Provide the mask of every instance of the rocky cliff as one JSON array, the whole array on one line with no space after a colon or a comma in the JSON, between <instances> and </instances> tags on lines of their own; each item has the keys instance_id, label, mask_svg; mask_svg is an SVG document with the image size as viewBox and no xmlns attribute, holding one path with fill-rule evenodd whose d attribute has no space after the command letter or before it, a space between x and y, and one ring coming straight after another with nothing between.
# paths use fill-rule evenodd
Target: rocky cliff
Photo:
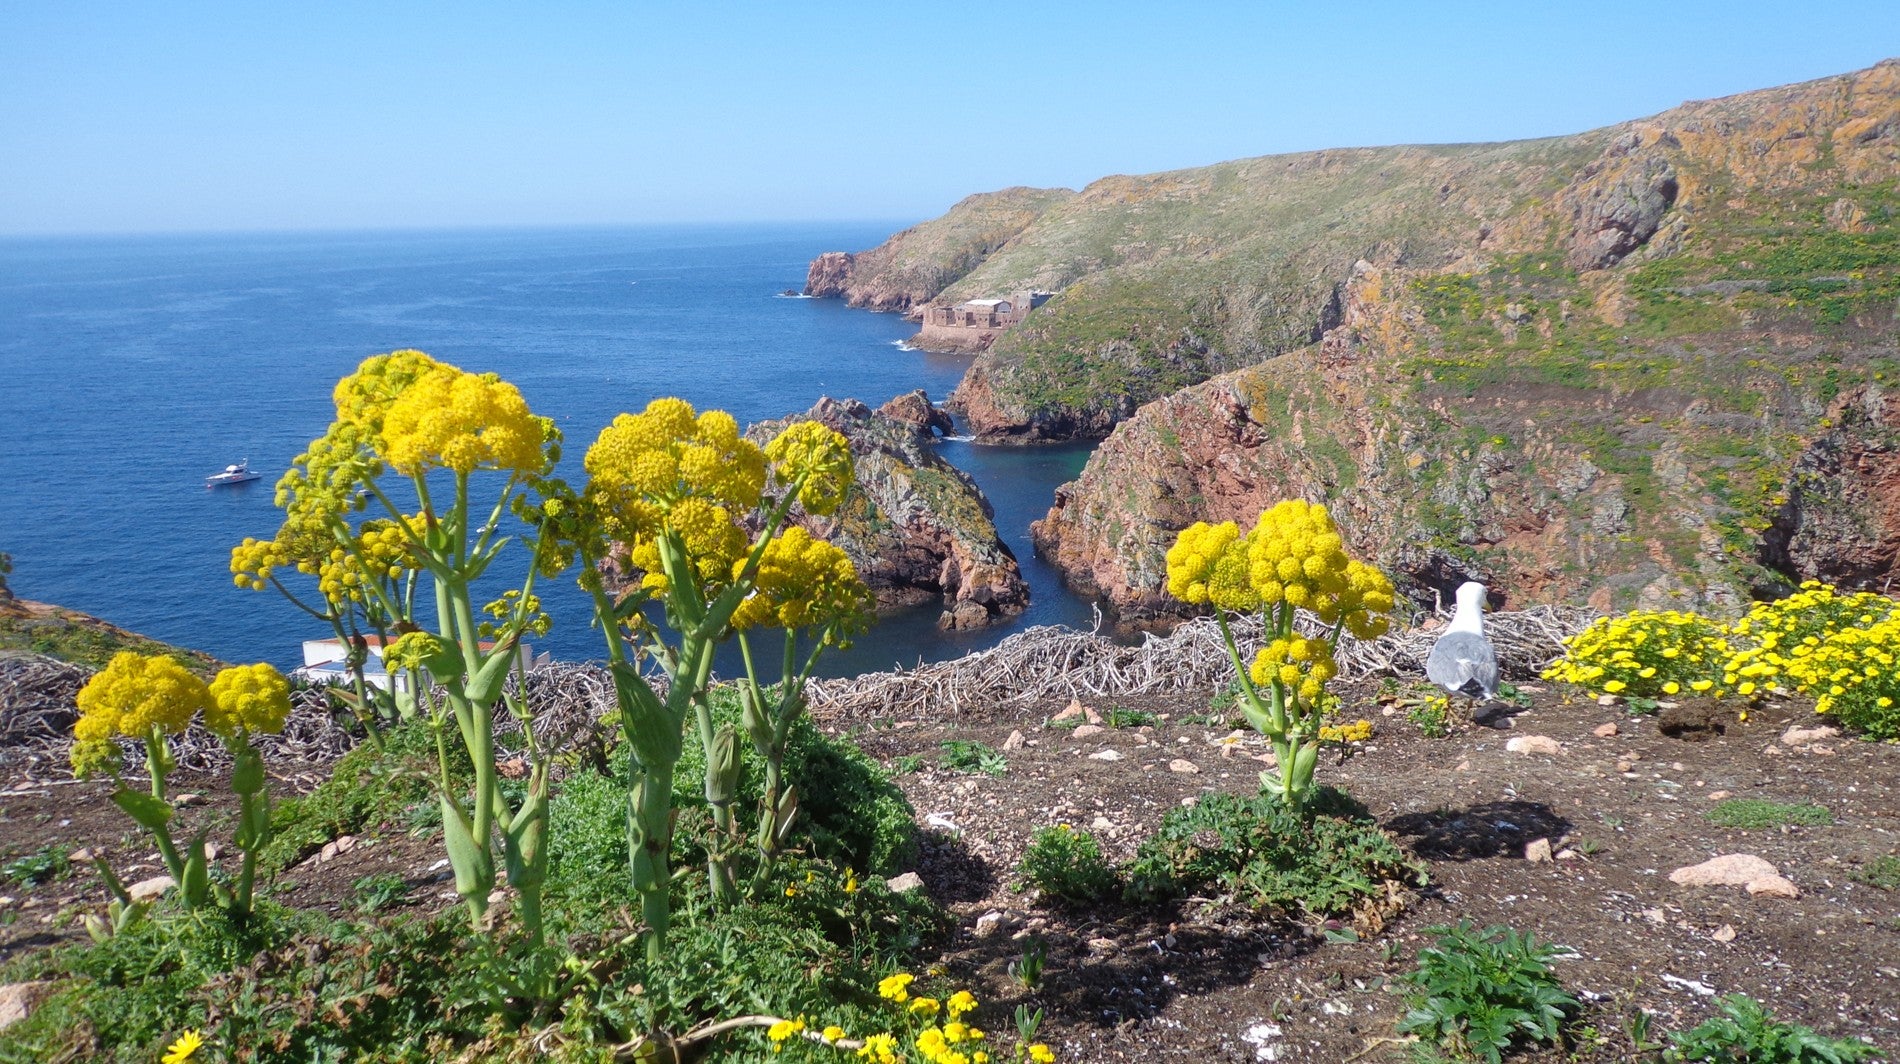
<instances>
[{"instance_id":1,"label":"rocky cliff","mask_svg":"<svg viewBox=\"0 0 1900 1064\"><path fill-rule=\"evenodd\" d=\"M1181 609L1165 595L1165 547L1193 520L1250 520L1285 496L1328 501L1358 550L1378 559L1426 604L1469 577L1487 581L1512 604L1585 600L1601 608L1701 606L1721 610L1803 577L1881 588L1900 575L1900 252L1892 238L1900 207L1891 186L1855 193L1854 207L1885 229L1869 235L1801 225L1759 249L1755 232L1732 237L1748 250L1697 260L1659 258L1625 278L1576 273L1567 254L1491 259L1480 272L1385 269L1361 262L1342 293L1342 322L1313 346L1210 380L1148 405L1117 427L1034 530L1035 543L1080 587L1102 594L1130 617L1160 617ZM1817 284L1802 271L1851 253L1859 280ZM1793 217L1825 213L1827 204L1795 197L1784 209Z\"/></svg>"},{"instance_id":2,"label":"rocky cliff","mask_svg":"<svg viewBox=\"0 0 1900 1064\"><path fill-rule=\"evenodd\" d=\"M966 197L942 217L902 231L874 249L859 253L829 252L812 262L804 291L806 295L844 299L851 305L877 310L907 311L914 305L929 301L954 281L969 274L1051 208L1075 195L1071 190L1018 187Z\"/></svg>"},{"instance_id":3,"label":"rocky cliff","mask_svg":"<svg viewBox=\"0 0 1900 1064\"><path fill-rule=\"evenodd\" d=\"M820 519L796 510L794 520L845 549L883 608L941 603L940 626L953 630L979 627L1020 613L1029 603L1029 589L1010 550L997 536L989 503L972 479L939 457L930 441L932 431L948 430L948 420L920 390L891 401L875 412L857 400L822 399L807 413L750 427L747 434L762 443L796 420L817 420L842 433L850 442L856 468L856 484L837 513Z\"/></svg>"},{"instance_id":4,"label":"rocky cliff","mask_svg":"<svg viewBox=\"0 0 1900 1064\"><path fill-rule=\"evenodd\" d=\"M1659 259L1681 262L1681 276L1650 270L1648 280L1668 288L1685 281L1756 283L1761 294L1780 284L1836 284L1845 298L1871 293L1852 254L1809 263L1778 262L1775 277L1761 276L1754 256L1808 232L1856 233L1883 247L1888 232L1869 194L1894 182L1900 129L1900 65L1890 60L1866 71L1682 106L1652 117L1575 135L1500 144L1344 149L1257 158L1162 174L1104 178L1074 195L1050 201L1030 222L951 280L952 258L911 235L952 222L949 214L857 257L876 258L881 279L927 272L933 300L952 301L1032 288L1060 293L978 358L953 398L976 433L996 443L1101 436L1143 404L1200 381L1301 349L1339 325L1344 290L1356 262L1419 273L1483 274L1495 263L1531 255L1583 280L1573 293L1612 323L1630 297L1623 285Z\"/></svg>"}]
</instances>

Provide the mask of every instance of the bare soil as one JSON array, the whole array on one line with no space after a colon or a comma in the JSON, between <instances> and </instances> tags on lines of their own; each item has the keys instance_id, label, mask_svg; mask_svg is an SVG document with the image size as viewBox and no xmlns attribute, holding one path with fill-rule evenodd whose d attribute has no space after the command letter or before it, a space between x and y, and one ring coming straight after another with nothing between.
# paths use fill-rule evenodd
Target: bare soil
<instances>
[{"instance_id":1,"label":"bare soil","mask_svg":"<svg viewBox=\"0 0 1900 1064\"><path fill-rule=\"evenodd\" d=\"M1396 706L1384 715L1370 685L1346 695L1347 715L1373 718L1377 733L1348 756L1327 756L1319 780L1345 788L1429 865L1430 881L1383 933L1353 942L1311 921L1248 911L1212 898L1161 911L1106 904L1082 912L1045 904L1018 884L1014 869L1035 829L1064 822L1094 832L1112 860L1126 859L1169 809L1204 792L1253 790L1265 744L1255 735L1205 723L1206 697L1124 698L1089 704L1156 714L1155 726L1110 728L1083 738L1049 721L1064 705L1005 706L953 721L824 722L891 766L922 766L899 776L924 834L917 872L959 923L938 954L919 960L971 985L987 1003L978 1021L1003 1029L1017 1003L1046 1010L1043 1036L1069 1061L1404 1061L1411 1048L1393 1037L1403 1007L1395 985L1439 924L1504 924L1575 951L1558 968L1566 986L1586 1002L1565 1048L1520 1055L1531 1062L1631 1060L1628 1016L1647 1009L1658 1031L1685 1029L1712 1014L1718 994L1750 993L1782 1019L1900 1049L1900 896L1854 878L1867 860L1900 852L1900 806L1893 789L1900 747L1836 739L1798 748L1780 741L1788 725L1816 723L1806 704L1773 705L1737 722L1731 708L1692 704L1644 718L1542 689L1500 729L1467 724L1445 739L1426 739ZM103 847L128 881L162 871L101 786L58 782L52 765L16 774L0 794L0 863L46 848ZM287 871L275 887L279 901L346 914L357 909L356 881L379 872L403 877L407 906L449 906L454 896L436 844L391 825ZM77 937L73 906L99 906L104 892L86 869L32 887L0 884L0 958ZM1799 899L1752 897L1739 887L1701 888L1673 885L1669 872L1729 852L1764 857L1801 890ZM1725 795L1819 804L1834 815L1830 826L1749 830L1718 828L1705 814ZM972 738L1001 750L1021 731L1001 776L957 774L938 765L943 740ZM205 793L208 801L181 814L186 827L231 814L216 780L184 778L180 790ZM1047 946L1042 985L1026 992L1007 972L1032 937ZM1544 735L1562 744L1558 755L1507 752L1508 739ZM1559 860L1527 861L1526 846L1547 839Z\"/></svg>"}]
</instances>

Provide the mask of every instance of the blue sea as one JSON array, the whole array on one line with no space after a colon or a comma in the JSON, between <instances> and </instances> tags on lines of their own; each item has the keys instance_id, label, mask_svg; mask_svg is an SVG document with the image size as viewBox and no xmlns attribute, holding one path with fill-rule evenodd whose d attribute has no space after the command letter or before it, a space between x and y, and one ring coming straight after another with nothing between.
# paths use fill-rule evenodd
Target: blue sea
<instances>
[{"instance_id":1,"label":"blue sea","mask_svg":"<svg viewBox=\"0 0 1900 1064\"><path fill-rule=\"evenodd\" d=\"M920 386L940 402L960 379L968 358L905 350L899 343L915 330L899 317L850 309L836 301L786 297L818 252L874 246L898 224L820 225L30 239L0 241L0 548L13 556L15 594L92 613L129 629L230 660L299 664L299 642L327 631L276 595L235 589L227 569L229 547L247 535L267 538L279 524L271 486L293 457L330 422L332 385L371 354L412 346L473 371L494 371L518 385L535 412L555 418L568 439L562 472L578 481L580 453L612 416L667 393L732 412L742 423L804 411L821 396L854 397L873 405ZM836 675L950 657L984 647L1026 624L1090 625L1093 611L1032 555L1027 528L1086 459L1086 448L995 449L952 440L939 443L946 458L972 474L993 501L998 526L1032 583L1033 608L1011 625L970 634L937 632L935 606L888 616L850 652L831 658L825 671ZM584 599L567 579L542 590L557 627L535 645L569 661L601 658L600 634L587 628ZM259 482L208 491L203 478L242 458L265 475Z\"/></svg>"}]
</instances>

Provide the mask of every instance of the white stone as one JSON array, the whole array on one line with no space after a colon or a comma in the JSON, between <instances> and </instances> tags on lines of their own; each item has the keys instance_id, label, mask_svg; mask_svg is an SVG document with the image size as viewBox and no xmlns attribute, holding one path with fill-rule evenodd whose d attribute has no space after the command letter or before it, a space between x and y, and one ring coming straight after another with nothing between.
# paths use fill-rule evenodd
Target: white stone
<instances>
[{"instance_id":1,"label":"white stone","mask_svg":"<svg viewBox=\"0 0 1900 1064\"><path fill-rule=\"evenodd\" d=\"M1742 886L1765 877L1778 877L1778 870L1771 864L1758 856L1747 854L1729 854L1718 856L1702 863L1677 869L1668 876L1672 882L1682 885L1697 886Z\"/></svg>"},{"instance_id":2,"label":"white stone","mask_svg":"<svg viewBox=\"0 0 1900 1064\"><path fill-rule=\"evenodd\" d=\"M1002 912L992 911L979 916L974 926L974 934L980 938L989 938L1005 928L1006 918Z\"/></svg>"},{"instance_id":3,"label":"white stone","mask_svg":"<svg viewBox=\"0 0 1900 1064\"><path fill-rule=\"evenodd\" d=\"M1176 758L1168 763L1170 771L1179 774L1199 774L1200 768L1189 760Z\"/></svg>"},{"instance_id":4,"label":"white stone","mask_svg":"<svg viewBox=\"0 0 1900 1064\"><path fill-rule=\"evenodd\" d=\"M1837 728L1825 725L1808 728L1792 726L1783 733L1780 741L1787 746L1802 746L1835 738L1842 734Z\"/></svg>"},{"instance_id":5,"label":"white stone","mask_svg":"<svg viewBox=\"0 0 1900 1064\"><path fill-rule=\"evenodd\" d=\"M1553 861L1554 857L1551 844L1548 838L1537 838L1527 844L1524 854L1526 860L1532 863L1548 863Z\"/></svg>"},{"instance_id":6,"label":"white stone","mask_svg":"<svg viewBox=\"0 0 1900 1064\"><path fill-rule=\"evenodd\" d=\"M177 884L170 875L160 875L134 883L127 888L127 893L133 901L150 901L157 898Z\"/></svg>"},{"instance_id":7,"label":"white stone","mask_svg":"<svg viewBox=\"0 0 1900 1064\"><path fill-rule=\"evenodd\" d=\"M1749 896L1777 898L1797 898L1801 896L1799 889L1789 880L1777 874L1769 874L1750 881L1744 886Z\"/></svg>"},{"instance_id":8,"label":"white stone","mask_svg":"<svg viewBox=\"0 0 1900 1064\"><path fill-rule=\"evenodd\" d=\"M1506 743L1506 751L1524 754L1541 754L1554 756L1562 752L1561 744L1556 740L1546 736L1527 735L1514 737Z\"/></svg>"},{"instance_id":9,"label":"white stone","mask_svg":"<svg viewBox=\"0 0 1900 1064\"><path fill-rule=\"evenodd\" d=\"M1107 730L1100 725L1084 724L1073 729L1072 736L1077 739L1088 739L1102 734Z\"/></svg>"},{"instance_id":10,"label":"white stone","mask_svg":"<svg viewBox=\"0 0 1900 1064\"><path fill-rule=\"evenodd\" d=\"M893 893L903 893L913 891L921 891L924 887L924 882L915 871L904 873L886 880L887 889Z\"/></svg>"},{"instance_id":11,"label":"white stone","mask_svg":"<svg viewBox=\"0 0 1900 1064\"><path fill-rule=\"evenodd\" d=\"M1097 751L1089 755L1090 759L1110 762L1120 760L1124 757L1119 751L1110 748Z\"/></svg>"},{"instance_id":12,"label":"white stone","mask_svg":"<svg viewBox=\"0 0 1900 1064\"><path fill-rule=\"evenodd\" d=\"M26 1018L39 1003L52 993L55 985L49 981L31 981L0 985L0 1030Z\"/></svg>"}]
</instances>

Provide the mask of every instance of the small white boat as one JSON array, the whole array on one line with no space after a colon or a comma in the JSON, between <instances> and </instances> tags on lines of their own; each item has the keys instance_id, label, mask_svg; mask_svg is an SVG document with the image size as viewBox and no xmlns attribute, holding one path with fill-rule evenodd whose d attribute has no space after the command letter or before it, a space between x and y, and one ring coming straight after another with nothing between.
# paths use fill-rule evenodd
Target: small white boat
<instances>
[{"instance_id":1,"label":"small white boat","mask_svg":"<svg viewBox=\"0 0 1900 1064\"><path fill-rule=\"evenodd\" d=\"M206 477L205 482L207 488L244 483L261 479L261 473L248 469L248 458L235 464L229 465L222 471Z\"/></svg>"}]
</instances>

